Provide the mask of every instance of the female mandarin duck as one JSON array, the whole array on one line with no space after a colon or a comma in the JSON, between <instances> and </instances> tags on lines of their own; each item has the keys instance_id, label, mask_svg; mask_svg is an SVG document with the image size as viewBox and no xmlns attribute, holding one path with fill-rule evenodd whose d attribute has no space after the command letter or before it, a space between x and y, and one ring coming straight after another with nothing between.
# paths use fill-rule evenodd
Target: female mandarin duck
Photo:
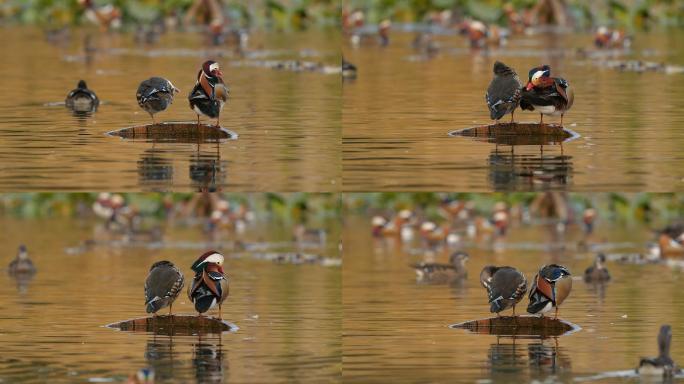
<instances>
[{"instance_id":1,"label":"female mandarin duck","mask_svg":"<svg viewBox=\"0 0 684 384\"><path fill-rule=\"evenodd\" d=\"M463 252L455 252L449 257L450 264L426 263L425 262L412 265L411 267L415 269L418 282L436 284L449 283L467 277L467 272L465 265L469 257L467 253Z\"/></svg>"},{"instance_id":2,"label":"female mandarin duck","mask_svg":"<svg viewBox=\"0 0 684 384\"><path fill-rule=\"evenodd\" d=\"M95 93L87 87L85 80L80 80L77 85L77 88L73 89L66 97L65 102L66 106L76 111L83 112L91 112L96 110L99 104L99 99Z\"/></svg>"},{"instance_id":3,"label":"female mandarin duck","mask_svg":"<svg viewBox=\"0 0 684 384\"><path fill-rule=\"evenodd\" d=\"M515 305L522 300L527 290L527 281L523 273L512 267L507 266L499 267L489 265L484 267L480 275L480 281L483 287L487 290L490 307L490 312L495 313L499 316L499 313L509 308L513 308L513 314L515 317Z\"/></svg>"},{"instance_id":4,"label":"female mandarin duck","mask_svg":"<svg viewBox=\"0 0 684 384\"><path fill-rule=\"evenodd\" d=\"M536 110L540 112L540 126L543 122L543 115L561 116L561 126L564 114L572 107L574 100L574 92L565 79L561 78L555 78L550 76L551 68L547 64L534 68L529 71L528 83L522 91L522 96L520 102L520 107L524 110L528 110L532 111Z\"/></svg>"},{"instance_id":5,"label":"female mandarin duck","mask_svg":"<svg viewBox=\"0 0 684 384\"><path fill-rule=\"evenodd\" d=\"M146 313L152 313L156 316L157 311L165 307L169 306L169 316L172 312L172 305L184 286L184 277L180 270L171 262L165 260L154 263L151 267L144 286L145 293Z\"/></svg>"},{"instance_id":6,"label":"female mandarin duck","mask_svg":"<svg viewBox=\"0 0 684 384\"><path fill-rule=\"evenodd\" d=\"M190 108L198 114L198 125L199 123L200 115L204 115L208 117L217 119L217 127L220 122L220 113L224 105L228 101L229 88L224 84L223 75L217 62L209 60L204 63L198 73L196 83L189 95Z\"/></svg>"},{"instance_id":7,"label":"female mandarin duck","mask_svg":"<svg viewBox=\"0 0 684 384\"><path fill-rule=\"evenodd\" d=\"M193 263L192 268L195 273L192 283L188 290L188 296L194 304L196 310L201 314L219 305L219 318L221 318L221 306L224 300L228 297L229 293L228 277L224 273L223 266L224 260L224 256L217 252L212 250L204 253Z\"/></svg>"},{"instance_id":8,"label":"female mandarin duck","mask_svg":"<svg viewBox=\"0 0 684 384\"><path fill-rule=\"evenodd\" d=\"M511 124L513 121L514 110L518 107L520 101L522 84L517 75L513 69L498 61L495 61L493 68L494 77L490 83L485 96L491 119L497 121L507 114L511 113Z\"/></svg>"},{"instance_id":9,"label":"female mandarin duck","mask_svg":"<svg viewBox=\"0 0 684 384\"><path fill-rule=\"evenodd\" d=\"M606 260L604 253L599 253L596 257L594 264L586 269L584 274L584 278L585 282L591 283L595 283L606 282L610 280L610 275L608 270L604 264Z\"/></svg>"},{"instance_id":10,"label":"female mandarin duck","mask_svg":"<svg viewBox=\"0 0 684 384\"><path fill-rule=\"evenodd\" d=\"M19 246L17 254L14 260L11 261L8 268L9 275L30 275L35 274L37 270L28 255L27 247L23 244Z\"/></svg>"},{"instance_id":11,"label":"female mandarin duck","mask_svg":"<svg viewBox=\"0 0 684 384\"><path fill-rule=\"evenodd\" d=\"M568 296L572 287L572 278L570 272L566 267L555 264L543 266L535 277L529 295L530 302L526 312L533 314L542 314L549 311L555 307L555 318L558 318L558 308Z\"/></svg>"},{"instance_id":12,"label":"female mandarin duck","mask_svg":"<svg viewBox=\"0 0 684 384\"><path fill-rule=\"evenodd\" d=\"M658 342L659 354L657 358L642 358L640 361L639 366L636 370L639 375L650 376L660 376L664 378L670 378L680 371L673 360L670 356L670 346L672 337L672 333L670 325L662 325L657 339Z\"/></svg>"},{"instance_id":13,"label":"female mandarin duck","mask_svg":"<svg viewBox=\"0 0 684 384\"><path fill-rule=\"evenodd\" d=\"M155 125L154 114L165 110L173 102L174 94L180 92L169 80L159 77L152 77L140 83L136 93L136 98L139 106L150 114L150 115Z\"/></svg>"}]
</instances>

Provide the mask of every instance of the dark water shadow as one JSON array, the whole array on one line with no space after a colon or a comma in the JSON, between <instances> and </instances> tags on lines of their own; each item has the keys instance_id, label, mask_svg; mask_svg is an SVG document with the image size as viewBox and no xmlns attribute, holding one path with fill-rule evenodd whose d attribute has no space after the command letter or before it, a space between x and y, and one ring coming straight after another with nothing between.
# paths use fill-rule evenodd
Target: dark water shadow
<instances>
[{"instance_id":1,"label":"dark water shadow","mask_svg":"<svg viewBox=\"0 0 684 384\"><path fill-rule=\"evenodd\" d=\"M207 316L187 315L162 315L131 319L113 323L106 325L105 327L127 332L136 332L151 333L156 335L177 336L187 336L211 334L219 334L229 332L236 332L240 329L238 326L225 320Z\"/></svg>"},{"instance_id":2,"label":"dark water shadow","mask_svg":"<svg viewBox=\"0 0 684 384\"><path fill-rule=\"evenodd\" d=\"M124 140L137 141L175 143L184 143L188 144L225 142L229 140L237 140L238 134L226 128L204 123L198 124L195 122L162 122L160 123L143 125L128 127L112 131L106 133L107 136L118 137Z\"/></svg>"},{"instance_id":3,"label":"dark water shadow","mask_svg":"<svg viewBox=\"0 0 684 384\"><path fill-rule=\"evenodd\" d=\"M220 160L220 152L217 146L215 151L205 152L201 152L198 144L198 151L190 156L189 175L193 187L200 191L205 191L214 192L227 185L226 179L227 177L228 162Z\"/></svg>"},{"instance_id":4,"label":"dark water shadow","mask_svg":"<svg viewBox=\"0 0 684 384\"><path fill-rule=\"evenodd\" d=\"M582 329L577 325L561 319L556 319L546 316L541 317L526 315L519 316L506 316L478 319L450 325L449 328L456 329L463 329L472 333L511 337L520 339L525 338L533 338L531 339L565 336Z\"/></svg>"},{"instance_id":5,"label":"dark water shadow","mask_svg":"<svg viewBox=\"0 0 684 384\"><path fill-rule=\"evenodd\" d=\"M488 177L489 183L494 190L516 191L520 190L531 191L555 189L563 190L572 184L573 166L572 157L564 154L550 153L549 147L539 147L536 153L518 150L517 154L515 145L508 148L497 146L490 154L488 159L489 173Z\"/></svg>"},{"instance_id":6,"label":"dark water shadow","mask_svg":"<svg viewBox=\"0 0 684 384\"><path fill-rule=\"evenodd\" d=\"M158 149L154 147L144 150L140 159L137 163L137 168L139 179L139 185L147 188L158 189L163 189L172 186L173 182L173 173L174 169L171 161L163 157L165 151Z\"/></svg>"},{"instance_id":7,"label":"dark water shadow","mask_svg":"<svg viewBox=\"0 0 684 384\"><path fill-rule=\"evenodd\" d=\"M467 137L477 141L481 141L501 145L545 145L560 144L575 140L581 136L573 130L554 124L521 123L501 123L497 124L476 126L453 131L448 134L451 136L458 136Z\"/></svg>"}]
</instances>

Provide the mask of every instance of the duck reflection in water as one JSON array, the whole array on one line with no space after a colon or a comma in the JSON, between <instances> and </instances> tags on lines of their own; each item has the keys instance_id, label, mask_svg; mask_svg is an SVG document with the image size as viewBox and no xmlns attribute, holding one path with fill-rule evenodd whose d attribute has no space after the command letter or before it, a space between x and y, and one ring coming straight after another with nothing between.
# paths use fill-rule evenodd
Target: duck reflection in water
<instances>
[{"instance_id":1,"label":"duck reflection in water","mask_svg":"<svg viewBox=\"0 0 684 384\"><path fill-rule=\"evenodd\" d=\"M153 188L162 188L171 186L173 179L173 166L171 161L162 157L165 151L158 149L154 147L145 150L137 163L137 167L140 185L149 186Z\"/></svg>"},{"instance_id":2,"label":"duck reflection in water","mask_svg":"<svg viewBox=\"0 0 684 384\"><path fill-rule=\"evenodd\" d=\"M161 382L166 380L173 379L177 374L175 370L180 353L175 351L175 347L172 336L163 336L154 334L150 339L148 339L144 356L147 361L149 366L155 371L155 378Z\"/></svg>"},{"instance_id":3,"label":"duck reflection in water","mask_svg":"<svg viewBox=\"0 0 684 384\"><path fill-rule=\"evenodd\" d=\"M542 338L532 340L526 345L515 337L497 337L497 342L490 345L488 353L488 365L493 381L498 381L497 377L503 381L508 382L520 381L520 376L529 370L530 375L534 377L540 374L558 374L571 371L571 361L568 355L564 353L558 345L558 338L554 337L552 341Z\"/></svg>"},{"instance_id":4,"label":"duck reflection in water","mask_svg":"<svg viewBox=\"0 0 684 384\"><path fill-rule=\"evenodd\" d=\"M572 181L573 168L571 156L561 154L541 153L527 153L515 152L513 145L510 151L495 149L491 152L488 159L489 167L489 182L495 190L513 191L518 190L532 190L565 189Z\"/></svg>"},{"instance_id":5,"label":"duck reflection in water","mask_svg":"<svg viewBox=\"0 0 684 384\"><path fill-rule=\"evenodd\" d=\"M517 343L515 337L508 338L504 338L497 336L496 343L491 344L488 353L488 367L491 373L491 378L493 382L500 381L496 378L501 375L507 375L522 373L526 365L524 351L524 344ZM503 382L510 381L510 377L506 380L501 377L499 377ZM507 339L511 342L501 343Z\"/></svg>"},{"instance_id":6,"label":"duck reflection in water","mask_svg":"<svg viewBox=\"0 0 684 384\"><path fill-rule=\"evenodd\" d=\"M227 161L220 161L220 152L217 143L216 151L209 153L201 153L198 145L198 151L191 156L189 169L189 173L192 185L200 191L216 192L221 187L226 184L225 181L227 173Z\"/></svg>"},{"instance_id":7,"label":"duck reflection in water","mask_svg":"<svg viewBox=\"0 0 684 384\"><path fill-rule=\"evenodd\" d=\"M541 373L558 374L564 372L569 372L571 369L571 361L568 355L562 352L562 350L558 344L558 338L554 337L552 342L545 343L544 339L528 344L528 353L530 369Z\"/></svg>"},{"instance_id":8,"label":"duck reflection in water","mask_svg":"<svg viewBox=\"0 0 684 384\"><path fill-rule=\"evenodd\" d=\"M194 349L192 362L195 369L195 376L198 383L224 383L224 368L228 370L228 363L223 361L225 356L222 345L220 336L215 340L199 337L198 342L194 345Z\"/></svg>"}]
</instances>

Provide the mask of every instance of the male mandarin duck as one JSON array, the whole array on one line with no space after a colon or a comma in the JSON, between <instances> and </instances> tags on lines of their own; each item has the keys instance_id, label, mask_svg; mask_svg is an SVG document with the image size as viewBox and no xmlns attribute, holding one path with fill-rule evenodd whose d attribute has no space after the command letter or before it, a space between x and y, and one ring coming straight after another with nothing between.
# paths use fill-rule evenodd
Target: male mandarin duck
<instances>
[{"instance_id":1,"label":"male mandarin duck","mask_svg":"<svg viewBox=\"0 0 684 384\"><path fill-rule=\"evenodd\" d=\"M515 305L521 301L527 290L527 280L523 273L512 267L508 266L498 267L490 265L484 267L480 274L480 281L482 286L487 290L490 307L490 312L495 313L499 316L499 313L509 308L513 308L513 314L515 317Z\"/></svg>"},{"instance_id":2,"label":"male mandarin duck","mask_svg":"<svg viewBox=\"0 0 684 384\"><path fill-rule=\"evenodd\" d=\"M624 31L619 30L615 29L613 30L608 28L604 26L602 26L597 29L594 40L594 43L597 48L628 48L631 46L632 38L626 35Z\"/></svg>"},{"instance_id":3,"label":"male mandarin duck","mask_svg":"<svg viewBox=\"0 0 684 384\"><path fill-rule=\"evenodd\" d=\"M670 356L670 348L672 336L671 325L662 325L657 338L659 353L658 357L654 358L642 358L636 371L639 375L648 376L659 376L663 378L670 378L681 371Z\"/></svg>"},{"instance_id":4,"label":"male mandarin duck","mask_svg":"<svg viewBox=\"0 0 684 384\"><path fill-rule=\"evenodd\" d=\"M379 41L381 46L387 46L389 43L389 31L391 27L391 21L386 19L382 21L381 21L378 26L378 31Z\"/></svg>"},{"instance_id":5,"label":"male mandarin duck","mask_svg":"<svg viewBox=\"0 0 684 384\"><path fill-rule=\"evenodd\" d=\"M35 274L37 270L32 261L30 260L26 246L22 244L19 246L17 254L14 260L11 261L8 268L9 275L30 275Z\"/></svg>"},{"instance_id":6,"label":"male mandarin duck","mask_svg":"<svg viewBox=\"0 0 684 384\"><path fill-rule=\"evenodd\" d=\"M193 281L188 290L188 296L193 303L196 310L201 314L217 306L219 309L219 318L221 318L221 306L229 294L228 278L224 273L223 267L224 259L224 255L212 250L204 253L193 263L192 268L195 273Z\"/></svg>"},{"instance_id":7,"label":"male mandarin duck","mask_svg":"<svg viewBox=\"0 0 684 384\"><path fill-rule=\"evenodd\" d=\"M169 306L169 314L172 314L172 305L184 286L184 277L180 270L171 262L165 260L154 263L151 267L144 286L145 293L146 313L152 313L156 316L157 311L165 307Z\"/></svg>"},{"instance_id":8,"label":"male mandarin duck","mask_svg":"<svg viewBox=\"0 0 684 384\"><path fill-rule=\"evenodd\" d=\"M595 209L592 208L588 208L584 210L583 215L583 219L582 217L584 228L585 234L589 235L593 232L595 219L596 219L596 215L597 213Z\"/></svg>"},{"instance_id":9,"label":"male mandarin duck","mask_svg":"<svg viewBox=\"0 0 684 384\"><path fill-rule=\"evenodd\" d=\"M220 123L220 113L224 105L228 101L229 89L224 83L223 75L217 62L210 60L204 62L198 73L196 83L188 97L191 109L197 113L198 117L198 125L199 123L200 115L204 115L208 117L217 119L217 127Z\"/></svg>"},{"instance_id":10,"label":"male mandarin duck","mask_svg":"<svg viewBox=\"0 0 684 384\"><path fill-rule=\"evenodd\" d=\"M561 126L564 114L572 107L574 100L574 92L565 79L550 77L551 69L547 64L530 69L529 74L528 83L522 91L522 96L520 102L520 107L524 110L528 110L532 111L537 110L540 114L540 126L543 122L543 115L561 116Z\"/></svg>"},{"instance_id":11,"label":"male mandarin duck","mask_svg":"<svg viewBox=\"0 0 684 384\"><path fill-rule=\"evenodd\" d=\"M516 73L513 69L498 61L495 61L493 68L494 77L490 83L485 96L485 99L490 112L491 119L497 121L507 114L511 113L511 124L513 121L514 110L518 107L521 97L521 92L522 84Z\"/></svg>"},{"instance_id":12,"label":"male mandarin duck","mask_svg":"<svg viewBox=\"0 0 684 384\"><path fill-rule=\"evenodd\" d=\"M431 263L425 263L425 262L414 264L411 266L416 272L418 282L435 284L450 283L467 276L467 272L465 265L469 257L467 253L458 251L452 254L449 259L449 264Z\"/></svg>"},{"instance_id":13,"label":"male mandarin duck","mask_svg":"<svg viewBox=\"0 0 684 384\"><path fill-rule=\"evenodd\" d=\"M180 92L169 80L159 77L152 77L141 82L136 93L136 98L139 106L144 110L149 113L153 121L155 125L154 114L165 110L173 102L174 94Z\"/></svg>"},{"instance_id":14,"label":"male mandarin duck","mask_svg":"<svg viewBox=\"0 0 684 384\"><path fill-rule=\"evenodd\" d=\"M603 253L599 253L596 257L594 264L586 269L584 274L584 278L585 282L592 283L608 282L611 279L608 269L604 265L606 258Z\"/></svg>"},{"instance_id":15,"label":"male mandarin duck","mask_svg":"<svg viewBox=\"0 0 684 384\"><path fill-rule=\"evenodd\" d=\"M99 104L99 99L95 93L87 87L85 80L80 80L78 83L76 88L69 92L65 99L66 106L76 111L85 112L91 112L96 110Z\"/></svg>"},{"instance_id":16,"label":"male mandarin duck","mask_svg":"<svg viewBox=\"0 0 684 384\"><path fill-rule=\"evenodd\" d=\"M572 288L572 278L570 272L566 267L555 264L542 266L533 281L529 296L530 302L526 312L533 314L542 314L555 308L555 318L558 318L558 308L568 296Z\"/></svg>"}]
</instances>

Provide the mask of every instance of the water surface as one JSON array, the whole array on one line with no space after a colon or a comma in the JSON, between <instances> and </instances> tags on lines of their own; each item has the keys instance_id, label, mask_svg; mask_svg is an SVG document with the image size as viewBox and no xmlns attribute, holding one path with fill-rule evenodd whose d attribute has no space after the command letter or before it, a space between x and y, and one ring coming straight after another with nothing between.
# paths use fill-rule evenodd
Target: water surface
<instances>
[{"instance_id":1,"label":"water surface","mask_svg":"<svg viewBox=\"0 0 684 384\"><path fill-rule=\"evenodd\" d=\"M471 52L463 38L458 36L436 37L442 49L434 58L426 58L410 47L414 34L395 32L389 46L384 48L373 45L352 48L346 38L343 45L344 56L359 67L358 78L343 84L343 180L345 191L406 190L426 191L443 190L472 191L551 189L586 191L670 191L684 189L683 152L684 138L682 110L684 106L684 74L621 72L595 65L593 60L575 55L578 47L590 48L591 38L589 34L513 36L505 48ZM545 63L552 66L552 75L564 77L576 91L574 105L564 118L564 124L581 135L579 139L565 144L562 155L560 146L545 146L542 153L538 146L517 146L512 164L524 161L535 176L534 180L521 175L518 167L509 169L503 178L501 162L491 160L495 145L447 135L449 131L490 123L484 95L492 76L491 67L497 59L515 68L525 82L529 68ZM684 36L680 30L636 35L633 50L607 59L638 59L678 65L684 64L684 51L679 43ZM539 120L539 114L517 110L516 119L532 122ZM546 117L544 122L559 122L559 118ZM556 158L547 162L547 155Z\"/></svg>"},{"instance_id":2,"label":"water surface","mask_svg":"<svg viewBox=\"0 0 684 384\"><path fill-rule=\"evenodd\" d=\"M72 40L62 47L48 44L38 29L2 28L0 44L6 57L0 65L6 91L0 97L0 187L3 191L47 190L116 190L120 191L165 190L189 191L203 188L250 191L336 191L340 186L341 170L339 145L341 132L340 76L317 73L300 73L240 65L243 61L264 58L275 60L300 59L337 65L339 58L339 35L336 31L317 30L291 34L257 33L252 37L248 58L237 57L228 46L215 49L204 45L202 36L190 33L163 35L159 44L150 47L136 45L131 34L104 36L93 30L72 32ZM188 106L187 95L194 85L199 67L208 57L220 61L231 94L221 116L221 125L239 134L239 140L223 143L219 146L170 143L125 142L117 138L104 136L108 131L151 122L149 115L137 106L135 95L139 82L151 76L162 76L171 80L181 91L169 109L156 115L160 121L195 121L197 116ZM61 102L81 78L104 102L91 117L75 116L62 105L46 104ZM89 64L85 60L83 44L85 34L90 34L95 52ZM197 167L215 175L208 178L198 174Z\"/></svg>"},{"instance_id":3,"label":"water surface","mask_svg":"<svg viewBox=\"0 0 684 384\"><path fill-rule=\"evenodd\" d=\"M17 220L0 216L0 236L2 268L0 275L0 339L3 351L0 357L0 381L16 383L43 382L57 383L122 381L140 368L149 366L155 369L158 382L187 383L260 382L337 382L341 373L341 268L316 265L282 265L250 257L250 252L241 252L239 258L226 251L226 272L230 279L230 295L223 307L223 318L241 328L236 333L196 336L164 336L142 333L128 333L102 327L109 323L145 316L143 286L150 264L166 258L179 266L186 276L186 289L190 276L190 265L202 250L188 248L112 247L97 246L85 252L66 253L65 249L94 236L94 223L90 220ZM19 242L26 243L39 272L30 281L18 282L9 276L4 269L11 259ZM266 241L280 243L289 240L289 233L280 226L260 224L258 228L250 228L242 238L244 242ZM198 243L206 240L197 228L169 228L164 235L167 243L176 244L182 241ZM191 314L194 310L184 291L173 305L173 312ZM329 234L329 246L317 251L329 257L337 245L336 235Z\"/></svg>"},{"instance_id":4,"label":"water surface","mask_svg":"<svg viewBox=\"0 0 684 384\"><path fill-rule=\"evenodd\" d=\"M504 240L476 240L462 248L470 254L467 279L451 286L417 284L409 264L430 259L446 262L449 252L426 253L416 250L417 243L406 248L399 243L371 238L368 217L352 216L346 222L343 235L345 261L343 269L344 345L344 377L347 382L386 382L387 377L400 377L407 382L533 382L568 382L601 374L634 369L642 356L657 355L656 336L661 324L668 323L673 326L672 358L676 361L684 361L684 327L679 320L684 310L684 301L677 293L684 288L681 272L674 271L663 265L631 265L607 263L614 280L602 287L574 280L571 294L561 308L560 317L581 327L579 332L557 338L539 339L500 337L470 333L464 330L447 328L451 324L490 316L486 293L479 283L479 274L483 266L488 264L517 266L531 280L539 266L553 262L562 263L578 278L593 261L593 254L576 251L578 241L582 236L580 228L572 225L563 237L545 226L513 226ZM611 227L613 223L602 221L593 240L612 244L608 253L630 253L643 251L643 246L650 238L651 232L643 226ZM526 297L516 310L524 312L528 302ZM565 244L566 252L558 250L559 241Z\"/></svg>"}]
</instances>

